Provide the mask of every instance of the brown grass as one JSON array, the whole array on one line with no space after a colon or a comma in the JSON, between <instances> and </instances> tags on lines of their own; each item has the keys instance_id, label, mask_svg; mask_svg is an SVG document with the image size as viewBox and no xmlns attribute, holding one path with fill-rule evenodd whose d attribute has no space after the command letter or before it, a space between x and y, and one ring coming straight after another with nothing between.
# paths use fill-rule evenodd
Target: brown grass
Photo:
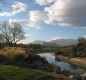
<instances>
[{"instance_id":1,"label":"brown grass","mask_svg":"<svg viewBox=\"0 0 86 80\"><path fill-rule=\"evenodd\" d=\"M10 58L12 58L18 55L22 55L21 54L25 55L25 49L24 48L16 47L6 47L0 50L0 54L2 54Z\"/></svg>"}]
</instances>

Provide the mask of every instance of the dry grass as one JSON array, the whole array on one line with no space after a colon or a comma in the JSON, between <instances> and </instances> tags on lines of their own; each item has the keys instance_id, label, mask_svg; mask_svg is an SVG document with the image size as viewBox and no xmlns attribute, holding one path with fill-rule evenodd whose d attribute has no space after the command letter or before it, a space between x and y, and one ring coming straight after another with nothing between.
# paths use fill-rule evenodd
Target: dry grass
<instances>
[{"instance_id":1,"label":"dry grass","mask_svg":"<svg viewBox=\"0 0 86 80\"><path fill-rule=\"evenodd\" d=\"M25 55L25 49L24 48L16 47L6 47L0 50L0 54L4 54L3 55L8 57L11 58L12 58L18 55Z\"/></svg>"}]
</instances>

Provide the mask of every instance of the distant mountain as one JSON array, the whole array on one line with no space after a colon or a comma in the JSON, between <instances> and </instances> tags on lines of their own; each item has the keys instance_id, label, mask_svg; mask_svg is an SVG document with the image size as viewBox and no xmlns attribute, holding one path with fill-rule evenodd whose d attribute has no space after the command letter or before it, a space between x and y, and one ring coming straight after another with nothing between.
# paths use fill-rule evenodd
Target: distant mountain
<instances>
[{"instance_id":1,"label":"distant mountain","mask_svg":"<svg viewBox=\"0 0 86 80\"><path fill-rule=\"evenodd\" d=\"M36 40L36 41L30 43L33 44L41 44L41 46L44 42L45 43L47 42L45 41Z\"/></svg>"},{"instance_id":2,"label":"distant mountain","mask_svg":"<svg viewBox=\"0 0 86 80\"><path fill-rule=\"evenodd\" d=\"M65 46L70 45L77 44L78 41L75 39L56 39L58 40L53 40L49 42L51 43L55 43L59 45L60 46Z\"/></svg>"},{"instance_id":3,"label":"distant mountain","mask_svg":"<svg viewBox=\"0 0 86 80\"><path fill-rule=\"evenodd\" d=\"M58 46L58 44L54 43L46 42L41 45L48 46Z\"/></svg>"},{"instance_id":4,"label":"distant mountain","mask_svg":"<svg viewBox=\"0 0 86 80\"><path fill-rule=\"evenodd\" d=\"M44 46L59 46L55 43L51 43L49 42L36 40L36 41L30 43L33 44L40 44Z\"/></svg>"},{"instance_id":5,"label":"distant mountain","mask_svg":"<svg viewBox=\"0 0 86 80\"><path fill-rule=\"evenodd\" d=\"M70 45L77 44L78 41L75 39L58 39L56 40L52 40L48 42L44 41L41 41L37 40L31 43L32 44L40 44L46 46L65 46Z\"/></svg>"}]
</instances>

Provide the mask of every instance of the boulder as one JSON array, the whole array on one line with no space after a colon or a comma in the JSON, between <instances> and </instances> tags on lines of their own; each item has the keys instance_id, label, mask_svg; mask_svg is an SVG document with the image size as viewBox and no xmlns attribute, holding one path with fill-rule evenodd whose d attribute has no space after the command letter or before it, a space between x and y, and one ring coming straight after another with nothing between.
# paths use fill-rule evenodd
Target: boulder
<instances>
[{"instance_id":1,"label":"boulder","mask_svg":"<svg viewBox=\"0 0 86 80\"><path fill-rule=\"evenodd\" d=\"M73 74L75 75L70 75L69 77L76 80L83 80L80 74Z\"/></svg>"},{"instance_id":2,"label":"boulder","mask_svg":"<svg viewBox=\"0 0 86 80\"><path fill-rule=\"evenodd\" d=\"M84 74L81 74L82 80L86 80L86 73L82 73Z\"/></svg>"}]
</instances>

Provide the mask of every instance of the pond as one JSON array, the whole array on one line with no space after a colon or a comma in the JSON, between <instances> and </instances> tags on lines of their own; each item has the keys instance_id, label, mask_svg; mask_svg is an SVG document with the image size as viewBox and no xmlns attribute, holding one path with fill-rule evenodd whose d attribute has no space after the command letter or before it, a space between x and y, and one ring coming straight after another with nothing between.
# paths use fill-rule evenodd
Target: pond
<instances>
[{"instance_id":1,"label":"pond","mask_svg":"<svg viewBox=\"0 0 86 80\"><path fill-rule=\"evenodd\" d=\"M55 60L55 56L54 56L50 53L42 53L38 54L42 57L46 57L45 58L49 63L53 65L58 66L60 67L62 71L64 70L68 70L72 72L73 73L82 73L86 72L86 70L85 69L75 65L71 64L67 62Z\"/></svg>"}]
</instances>

